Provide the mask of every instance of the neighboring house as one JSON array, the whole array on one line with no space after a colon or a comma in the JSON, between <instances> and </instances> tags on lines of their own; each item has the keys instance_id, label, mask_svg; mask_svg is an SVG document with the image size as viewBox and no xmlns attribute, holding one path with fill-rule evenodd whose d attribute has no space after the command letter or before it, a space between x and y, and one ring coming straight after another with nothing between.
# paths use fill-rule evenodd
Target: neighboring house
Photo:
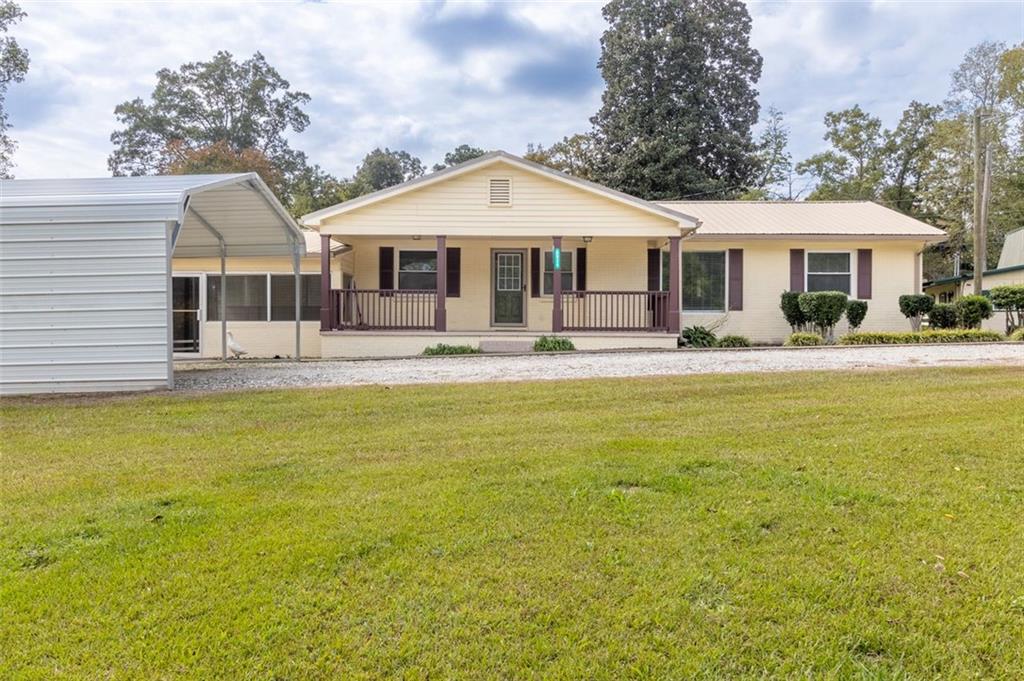
<instances>
[{"instance_id":1,"label":"neighboring house","mask_svg":"<svg viewBox=\"0 0 1024 681\"><path fill-rule=\"evenodd\" d=\"M229 328L235 339L251 357L293 357L295 353L294 328L295 311L294 302L295 282L291 258L279 257L229 257L226 261L226 277L227 297L225 309ZM172 302L175 359L218 358L222 355L219 297L221 288L219 258L175 257L172 262L173 271ZM320 357L319 325L321 281L320 258L321 238L316 232L303 230L306 250L300 262L301 278L301 351L303 357ZM341 286L348 285L351 268L351 254L346 246L335 242L332 246L332 279Z\"/></svg>"},{"instance_id":2,"label":"neighboring house","mask_svg":"<svg viewBox=\"0 0 1024 681\"><path fill-rule=\"evenodd\" d=\"M697 324L715 327L718 333L741 333L756 342L781 342L789 332L778 305L784 290L841 290L870 302L864 329L890 330L904 327L897 296L920 291L922 249L947 237L941 230L870 202L648 202L550 169L503 152L493 152L457 166L309 214L301 221L320 232L323 242L348 246L352 279L345 281L330 257L321 257L321 272L335 274L321 278L321 353L324 357L416 354L435 342L485 344L508 348L527 347L540 335L555 333L571 337L578 348L675 347L680 327Z\"/></svg>"}]
</instances>

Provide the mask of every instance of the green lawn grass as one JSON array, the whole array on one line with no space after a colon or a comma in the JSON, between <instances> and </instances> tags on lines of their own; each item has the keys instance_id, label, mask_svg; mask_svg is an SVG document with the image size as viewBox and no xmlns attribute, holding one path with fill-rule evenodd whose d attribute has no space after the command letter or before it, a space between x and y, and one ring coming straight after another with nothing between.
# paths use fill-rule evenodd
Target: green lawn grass
<instances>
[{"instance_id":1,"label":"green lawn grass","mask_svg":"<svg viewBox=\"0 0 1024 681\"><path fill-rule=\"evenodd\" d=\"M226 394L8 401L0 408L0 678L610 678L1011 678L1024 671L1024 376L1019 368L847 373L832 372L457 386L325 389Z\"/></svg>"}]
</instances>

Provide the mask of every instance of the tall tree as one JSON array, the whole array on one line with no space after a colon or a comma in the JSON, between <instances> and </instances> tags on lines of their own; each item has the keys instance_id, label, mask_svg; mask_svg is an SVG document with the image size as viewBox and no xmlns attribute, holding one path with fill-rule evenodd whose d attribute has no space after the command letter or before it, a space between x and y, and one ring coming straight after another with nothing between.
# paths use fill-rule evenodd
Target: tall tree
<instances>
[{"instance_id":1,"label":"tall tree","mask_svg":"<svg viewBox=\"0 0 1024 681\"><path fill-rule=\"evenodd\" d=\"M196 174L250 172L256 172L267 185L280 197L286 194L285 179L280 169L269 159L258 150L251 148L235 151L226 141L222 140L196 149L187 147L182 141L175 141L170 143L169 155L172 159L166 169L168 174Z\"/></svg>"},{"instance_id":2,"label":"tall tree","mask_svg":"<svg viewBox=\"0 0 1024 681\"><path fill-rule=\"evenodd\" d=\"M582 179L593 180L596 172L595 142L593 134L579 133L566 137L547 148L542 145L528 145L524 158Z\"/></svg>"},{"instance_id":3,"label":"tall tree","mask_svg":"<svg viewBox=\"0 0 1024 681\"><path fill-rule=\"evenodd\" d=\"M482 149L471 146L467 144L461 144L445 154L444 161L433 166L433 171L439 171L452 166L483 156L486 152Z\"/></svg>"},{"instance_id":4,"label":"tall tree","mask_svg":"<svg viewBox=\"0 0 1024 681\"><path fill-rule=\"evenodd\" d=\"M353 180L358 186L357 190L359 194L380 190L415 178L424 175L424 167L420 159L415 157L403 150L394 150L376 148L366 155L357 169Z\"/></svg>"},{"instance_id":5,"label":"tall tree","mask_svg":"<svg viewBox=\"0 0 1024 681\"><path fill-rule=\"evenodd\" d=\"M932 139L942 107L912 101L893 130L884 132L883 163L885 174L885 185L881 197L893 207L908 214L917 212L920 206L922 183L925 173L934 161Z\"/></svg>"},{"instance_id":6,"label":"tall tree","mask_svg":"<svg viewBox=\"0 0 1024 681\"><path fill-rule=\"evenodd\" d=\"M601 108L593 118L599 162L595 179L609 186L648 199L678 199L686 196L725 197L733 195L750 182L754 167L751 130L758 117L756 82L760 79L762 58L749 43L751 20L745 4L739 0L611 0L602 11L610 27L603 33L599 66L606 84Z\"/></svg>"},{"instance_id":7,"label":"tall tree","mask_svg":"<svg viewBox=\"0 0 1024 681\"><path fill-rule=\"evenodd\" d=\"M786 199L794 201L792 181L793 167L791 155L788 150L789 136L789 129L784 121L782 112L773 106L769 106L763 128L756 143L754 155L755 163L755 173L749 189L739 198L746 200Z\"/></svg>"},{"instance_id":8,"label":"tall tree","mask_svg":"<svg viewBox=\"0 0 1024 681\"><path fill-rule=\"evenodd\" d=\"M302 107L311 100L306 93L291 90L290 85L258 52L244 62L236 62L229 52L220 51L210 61L186 63L176 70L162 69L157 73L158 81L148 104L139 98L118 105L114 112L122 127L110 136L115 148L108 160L108 166L115 175L137 175L168 171L188 156L220 143L236 155L224 170L233 170L238 157L252 150L270 161L287 181L306 163L304 154L291 149L284 135L290 130L300 133L310 122ZM209 158L223 155L210 151Z\"/></svg>"},{"instance_id":9,"label":"tall tree","mask_svg":"<svg viewBox=\"0 0 1024 681\"><path fill-rule=\"evenodd\" d=\"M808 198L815 199L871 200L878 197L884 173L882 148L884 140L880 119L864 112L858 104L851 108L836 112L828 112L825 117L826 133L823 138L831 144L831 149L813 156L798 164L796 168L798 173L811 175L819 183Z\"/></svg>"},{"instance_id":10,"label":"tall tree","mask_svg":"<svg viewBox=\"0 0 1024 681\"><path fill-rule=\"evenodd\" d=\"M17 4L9 0L0 0L0 178L10 178L13 165L13 155L17 147L16 141L7 133L10 128L6 106L7 87L13 82L22 82L28 70L30 61L27 50L21 47L12 36L7 35L11 27L26 16Z\"/></svg>"}]
</instances>

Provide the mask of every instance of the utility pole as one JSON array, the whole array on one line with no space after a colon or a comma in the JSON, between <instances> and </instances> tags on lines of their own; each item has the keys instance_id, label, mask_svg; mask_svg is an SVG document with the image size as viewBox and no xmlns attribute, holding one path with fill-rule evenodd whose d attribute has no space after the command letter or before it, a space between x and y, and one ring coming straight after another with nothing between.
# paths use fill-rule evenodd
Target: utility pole
<instances>
[{"instance_id":1,"label":"utility pole","mask_svg":"<svg viewBox=\"0 0 1024 681\"><path fill-rule=\"evenodd\" d=\"M993 145L989 143L985 150L980 217L979 225L980 229L981 256L982 272L987 266L987 232L991 185L992 163L992 153ZM980 285L975 293L980 294L981 290Z\"/></svg>"},{"instance_id":2,"label":"utility pole","mask_svg":"<svg viewBox=\"0 0 1024 681\"><path fill-rule=\"evenodd\" d=\"M982 155L982 116L981 109L977 108L973 117L973 154L974 178L972 229L974 261L973 286L973 294L980 294L982 289L983 270L985 269L984 248L984 238L982 232L982 208L983 178Z\"/></svg>"}]
</instances>

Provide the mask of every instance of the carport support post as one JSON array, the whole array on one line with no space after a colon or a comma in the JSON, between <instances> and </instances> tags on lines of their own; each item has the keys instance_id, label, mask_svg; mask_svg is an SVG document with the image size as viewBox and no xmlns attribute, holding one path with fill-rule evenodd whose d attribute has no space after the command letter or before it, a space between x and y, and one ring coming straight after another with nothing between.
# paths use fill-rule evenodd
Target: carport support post
<instances>
[{"instance_id":1,"label":"carport support post","mask_svg":"<svg viewBox=\"0 0 1024 681\"><path fill-rule=\"evenodd\" d=\"M680 245L681 236L669 237L669 270L668 331L677 335L680 331L680 311L681 263Z\"/></svg>"},{"instance_id":2,"label":"carport support post","mask_svg":"<svg viewBox=\"0 0 1024 681\"><path fill-rule=\"evenodd\" d=\"M320 291L321 302L320 305L320 328L321 332L330 331L332 322L331 317L331 277L330 262L331 236L322 234L320 235L321 245L320 264L321 268Z\"/></svg>"},{"instance_id":3,"label":"carport support post","mask_svg":"<svg viewBox=\"0 0 1024 681\"><path fill-rule=\"evenodd\" d=\"M435 317L435 331L442 332L446 332L446 303L447 281L446 236L436 236L436 287L435 298L436 302Z\"/></svg>"},{"instance_id":4,"label":"carport support post","mask_svg":"<svg viewBox=\"0 0 1024 681\"><path fill-rule=\"evenodd\" d=\"M552 331L557 333L563 330L562 300L561 261L561 255L562 237L557 236L552 238L553 244L552 261L553 259L553 280L552 293L553 297L552 320ZM543 276L543 261L541 265ZM558 251L558 257L554 252Z\"/></svg>"},{"instance_id":5,"label":"carport support post","mask_svg":"<svg viewBox=\"0 0 1024 681\"><path fill-rule=\"evenodd\" d=\"M222 239L220 245L220 289L219 314L221 325L222 360L227 360L227 331L226 308L226 299L227 295L226 286L226 245Z\"/></svg>"},{"instance_id":6,"label":"carport support post","mask_svg":"<svg viewBox=\"0 0 1024 681\"><path fill-rule=\"evenodd\" d=\"M296 241L293 245L293 262L295 294L294 298L295 316L295 361L301 361L301 272L299 243Z\"/></svg>"}]
</instances>

